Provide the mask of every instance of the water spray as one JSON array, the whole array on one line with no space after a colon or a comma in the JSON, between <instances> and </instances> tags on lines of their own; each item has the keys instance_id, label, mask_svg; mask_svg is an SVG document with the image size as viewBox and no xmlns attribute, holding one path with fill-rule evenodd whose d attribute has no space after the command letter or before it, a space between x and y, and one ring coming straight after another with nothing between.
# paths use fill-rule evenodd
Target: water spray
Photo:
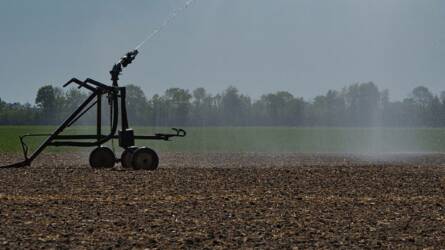
<instances>
[{"instance_id":1,"label":"water spray","mask_svg":"<svg viewBox=\"0 0 445 250\"><path fill-rule=\"evenodd\" d=\"M135 50L139 50L143 45L153 39L163 31L169 24L185 10L196 2L196 0L188 0L185 4L185 5L180 8L173 11L164 21L160 26L147 35L145 39L135 47Z\"/></svg>"}]
</instances>

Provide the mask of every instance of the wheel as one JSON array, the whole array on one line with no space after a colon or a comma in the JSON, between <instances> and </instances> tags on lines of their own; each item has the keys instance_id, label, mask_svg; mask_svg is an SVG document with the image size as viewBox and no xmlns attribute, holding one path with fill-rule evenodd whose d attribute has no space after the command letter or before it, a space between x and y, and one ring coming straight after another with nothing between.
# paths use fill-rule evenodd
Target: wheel
<instances>
[{"instance_id":1,"label":"wheel","mask_svg":"<svg viewBox=\"0 0 445 250\"><path fill-rule=\"evenodd\" d=\"M152 171L157 169L159 162L159 158L155 151L149 148L144 147L136 150L133 154L132 159L132 163L133 169L138 170L142 169L144 170L148 170Z\"/></svg>"},{"instance_id":2,"label":"wheel","mask_svg":"<svg viewBox=\"0 0 445 250\"><path fill-rule=\"evenodd\" d=\"M94 169L107 168L111 168L115 165L116 159L114 152L109 148L105 147L98 147L91 152L89 159L90 166Z\"/></svg>"},{"instance_id":3,"label":"wheel","mask_svg":"<svg viewBox=\"0 0 445 250\"><path fill-rule=\"evenodd\" d=\"M132 163L132 159L133 153L139 148L135 147L130 147L126 149L125 149L122 154L121 157L121 161L122 167L126 169L133 168Z\"/></svg>"}]
</instances>

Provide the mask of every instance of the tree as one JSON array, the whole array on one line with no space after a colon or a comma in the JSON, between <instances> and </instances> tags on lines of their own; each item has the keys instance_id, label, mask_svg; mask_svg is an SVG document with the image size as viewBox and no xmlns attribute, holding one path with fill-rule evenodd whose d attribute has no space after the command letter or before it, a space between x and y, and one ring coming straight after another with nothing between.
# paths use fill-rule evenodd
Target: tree
<instances>
[{"instance_id":1,"label":"tree","mask_svg":"<svg viewBox=\"0 0 445 250\"><path fill-rule=\"evenodd\" d=\"M426 124L430 123L431 121L431 117L432 115L431 110L434 97L432 93L429 90L429 89L423 86L419 86L419 87L414 88L411 94L412 105L414 106L413 111L413 115L415 115L421 123L426 122Z\"/></svg>"},{"instance_id":2,"label":"tree","mask_svg":"<svg viewBox=\"0 0 445 250\"><path fill-rule=\"evenodd\" d=\"M0 123L2 122L2 118L5 108L6 104L0 97Z\"/></svg>"},{"instance_id":3,"label":"tree","mask_svg":"<svg viewBox=\"0 0 445 250\"><path fill-rule=\"evenodd\" d=\"M171 88L166 90L164 97L165 103L169 109L168 115L169 117L169 124L174 125L186 125L188 121L189 114L191 105L190 102L191 96L188 90L177 88Z\"/></svg>"},{"instance_id":4,"label":"tree","mask_svg":"<svg viewBox=\"0 0 445 250\"><path fill-rule=\"evenodd\" d=\"M412 95L413 102L424 110L428 108L431 104L433 100L434 96L433 95L429 90L429 89L423 86L419 86L419 87L414 88L411 95Z\"/></svg>"},{"instance_id":5,"label":"tree","mask_svg":"<svg viewBox=\"0 0 445 250\"><path fill-rule=\"evenodd\" d=\"M191 122L192 125L205 125L206 123L206 118L205 120L206 115L209 115L206 111L208 112L208 105L205 105L205 101L208 96L205 89L203 88L198 88L193 91L192 115Z\"/></svg>"},{"instance_id":6,"label":"tree","mask_svg":"<svg viewBox=\"0 0 445 250\"><path fill-rule=\"evenodd\" d=\"M266 110L267 119L266 123L270 125L289 126L294 126L300 124L302 124L303 120L304 101L301 99L296 99L293 95L288 92L282 91L272 94L264 95L260 98L263 105Z\"/></svg>"},{"instance_id":7,"label":"tree","mask_svg":"<svg viewBox=\"0 0 445 250\"><path fill-rule=\"evenodd\" d=\"M247 125L248 121L249 110L251 105L251 101L249 97L242 95L238 94L238 89L230 85L224 92L221 97L220 102L221 118L223 122L221 125L237 125L235 126L243 125Z\"/></svg>"},{"instance_id":8,"label":"tree","mask_svg":"<svg viewBox=\"0 0 445 250\"><path fill-rule=\"evenodd\" d=\"M344 124L345 122L345 118L346 106L344 97L339 92L334 90L329 90L326 95L327 117L326 116L327 121L326 125L329 126L339 126Z\"/></svg>"},{"instance_id":9,"label":"tree","mask_svg":"<svg viewBox=\"0 0 445 250\"><path fill-rule=\"evenodd\" d=\"M56 104L55 92L53 87L49 85L45 85L47 86L42 87L38 90L37 95L35 102L39 108L40 108L44 111L42 112L49 114L55 110Z\"/></svg>"},{"instance_id":10,"label":"tree","mask_svg":"<svg viewBox=\"0 0 445 250\"><path fill-rule=\"evenodd\" d=\"M444 115L442 109L442 105L439 98L440 97L434 96L432 102L431 101L430 121L428 125L436 127L440 126L441 122L444 117Z\"/></svg>"},{"instance_id":11,"label":"tree","mask_svg":"<svg viewBox=\"0 0 445 250\"><path fill-rule=\"evenodd\" d=\"M375 125L378 121L378 115L380 100L380 93L376 85L371 82L367 82L369 83L354 84L343 90L343 93L345 97L345 102L348 115L348 120L352 123L350 124L356 126L369 125Z\"/></svg>"},{"instance_id":12,"label":"tree","mask_svg":"<svg viewBox=\"0 0 445 250\"><path fill-rule=\"evenodd\" d=\"M41 111L42 115L41 116L41 122L44 123L52 123L55 121L56 109L57 106L56 95L54 87L50 85L47 85L42 87L38 90L35 102L37 106Z\"/></svg>"},{"instance_id":13,"label":"tree","mask_svg":"<svg viewBox=\"0 0 445 250\"><path fill-rule=\"evenodd\" d=\"M207 94L205 89L201 87L199 88L198 88L193 91L193 95L194 101L195 106L200 106L205 98L206 98Z\"/></svg>"},{"instance_id":14,"label":"tree","mask_svg":"<svg viewBox=\"0 0 445 250\"><path fill-rule=\"evenodd\" d=\"M155 94L151 99L149 102L149 108L150 106L152 111L151 115L149 124L150 124L154 126L166 126L167 124L167 118L166 116L168 111L168 107L165 104L165 102L162 97L157 94Z\"/></svg>"},{"instance_id":15,"label":"tree","mask_svg":"<svg viewBox=\"0 0 445 250\"><path fill-rule=\"evenodd\" d=\"M133 85L126 85L126 97L127 111L129 120L135 124L140 125L145 125L149 123L149 118L152 111L149 105L146 97L143 91L140 87Z\"/></svg>"}]
</instances>

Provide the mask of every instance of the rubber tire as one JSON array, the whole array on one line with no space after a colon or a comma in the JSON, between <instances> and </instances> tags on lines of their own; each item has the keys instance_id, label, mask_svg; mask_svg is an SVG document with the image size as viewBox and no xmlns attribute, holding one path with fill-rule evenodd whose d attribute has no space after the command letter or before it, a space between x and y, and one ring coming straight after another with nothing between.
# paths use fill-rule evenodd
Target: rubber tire
<instances>
[{"instance_id":1,"label":"rubber tire","mask_svg":"<svg viewBox=\"0 0 445 250\"><path fill-rule=\"evenodd\" d=\"M133 168L132 163L132 157L134 153L138 148L139 147L130 147L126 149L122 152L121 159L121 164L124 169L128 169Z\"/></svg>"},{"instance_id":2,"label":"rubber tire","mask_svg":"<svg viewBox=\"0 0 445 250\"><path fill-rule=\"evenodd\" d=\"M96 169L113 168L116 162L116 158L114 153L110 148L104 147L99 147L95 149L90 153L89 160L90 166L94 169Z\"/></svg>"},{"instance_id":3,"label":"rubber tire","mask_svg":"<svg viewBox=\"0 0 445 250\"><path fill-rule=\"evenodd\" d=\"M159 158L156 152L153 150L149 148L145 147L137 149L133 154L132 159L132 165L134 170L146 170L153 171L157 169L159 164Z\"/></svg>"}]
</instances>

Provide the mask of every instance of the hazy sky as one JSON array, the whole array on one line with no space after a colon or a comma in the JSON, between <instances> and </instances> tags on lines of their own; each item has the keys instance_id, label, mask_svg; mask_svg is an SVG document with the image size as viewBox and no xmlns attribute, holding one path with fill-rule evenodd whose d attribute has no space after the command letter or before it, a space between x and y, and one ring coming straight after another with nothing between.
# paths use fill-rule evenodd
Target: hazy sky
<instances>
[{"instance_id":1,"label":"hazy sky","mask_svg":"<svg viewBox=\"0 0 445 250\"><path fill-rule=\"evenodd\" d=\"M435 0L197 0L196 4L181 15L156 39L143 48L135 62L124 73L120 82L140 85L149 97L171 87L178 87L191 89L202 86L214 93L221 91L230 85L236 86L244 93L257 97L264 93L286 90L297 96L308 98L357 82L373 81L381 88L389 88L393 100L405 97L416 85L424 85L436 92L445 90L445 0ZM172 10L183 5L186 0L148 0L142 1L90 0L63 1L59 0L16 0L0 2L0 55L0 98L7 101L34 102L36 90L44 84L61 85L72 77L85 78L90 77L107 83L110 78L108 72L121 55L133 48L150 32L162 23Z\"/></svg>"}]
</instances>

